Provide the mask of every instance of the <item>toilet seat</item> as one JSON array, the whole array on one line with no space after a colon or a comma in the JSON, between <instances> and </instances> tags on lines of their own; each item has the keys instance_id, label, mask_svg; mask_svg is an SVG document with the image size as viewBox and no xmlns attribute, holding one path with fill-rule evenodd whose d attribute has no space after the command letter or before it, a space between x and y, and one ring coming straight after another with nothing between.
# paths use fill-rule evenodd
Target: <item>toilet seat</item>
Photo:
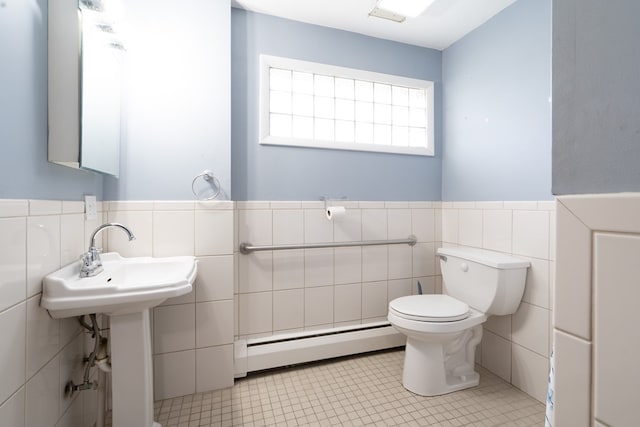
<instances>
[{"instance_id":1,"label":"toilet seat","mask_svg":"<svg viewBox=\"0 0 640 427\"><path fill-rule=\"evenodd\" d=\"M469 316L470 312L468 304L447 295L413 295L398 298L393 300L389 305L390 311L402 318L409 320L427 322L453 322L465 319Z\"/></svg>"}]
</instances>

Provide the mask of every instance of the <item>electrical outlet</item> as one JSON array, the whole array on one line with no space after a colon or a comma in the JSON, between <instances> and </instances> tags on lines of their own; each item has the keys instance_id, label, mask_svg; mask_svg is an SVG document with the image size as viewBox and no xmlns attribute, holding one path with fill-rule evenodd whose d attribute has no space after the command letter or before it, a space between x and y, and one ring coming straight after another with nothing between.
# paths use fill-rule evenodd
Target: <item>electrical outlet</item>
<instances>
[{"instance_id":1,"label":"electrical outlet","mask_svg":"<svg viewBox=\"0 0 640 427\"><path fill-rule=\"evenodd\" d=\"M97 205L96 196L90 195L85 195L85 206L86 220L93 220L97 219Z\"/></svg>"}]
</instances>

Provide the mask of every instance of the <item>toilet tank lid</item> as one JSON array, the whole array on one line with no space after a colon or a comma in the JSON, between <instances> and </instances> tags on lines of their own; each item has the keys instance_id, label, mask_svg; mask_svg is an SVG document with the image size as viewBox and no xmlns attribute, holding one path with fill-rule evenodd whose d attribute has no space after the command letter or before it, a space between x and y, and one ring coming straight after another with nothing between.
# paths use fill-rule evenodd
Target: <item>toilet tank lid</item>
<instances>
[{"instance_id":1,"label":"toilet tank lid","mask_svg":"<svg viewBox=\"0 0 640 427\"><path fill-rule=\"evenodd\" d=\"M467 260L499 269L511 269L526 268L530 266L530 262L507 254L479 249L463 247L448 247L444 248L438 248L437 253L438 255L449 256Z\"/></svg>"}]
</instances>

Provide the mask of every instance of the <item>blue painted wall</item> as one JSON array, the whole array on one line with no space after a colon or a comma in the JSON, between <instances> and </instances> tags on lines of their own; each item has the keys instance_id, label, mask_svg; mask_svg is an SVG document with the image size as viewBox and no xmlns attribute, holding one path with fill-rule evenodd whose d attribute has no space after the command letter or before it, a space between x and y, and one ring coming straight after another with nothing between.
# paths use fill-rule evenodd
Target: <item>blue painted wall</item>
<instances>
[{"instance_id":1,"label":"blue painted wall","mask_svg":"<svg viewBox=\"0 0 640 427\"><path fill-rule=\"evenodd\" d=\"M378 39L343 31L283 19L232 8L232 131L232 199L237 200L316 200L321 196L337 197L345 196L352 200L441 200L441 121L442 79L441 52L434 50ZM273 55L435 81L435 124L436 157L429 157L274 146L260 146L258 142L259 54Z\"/></svg>"},{"instance_id":2,"label":"blue painted wall","mask_svg":"<svg viewBox=\"0 0 640 427\"><path fill-rule=\"evenodd\" d=\"M68 200L80 200L84 194L94 194L102 199L103 178L98 174L58 166L47 162L47 0L3 0L0 9L0 199L5 198Z\"/></svg>"},{"instance_id":3,"label":"blue painted wall","mask_svg":"<svg viewBox=\"0 0 640 427\"><path fill-rule=\"evenodd\" d=\"M185 0L178 2L158 2L154 0L138 0L134 2L125 2L127 23L127 47L126 122L121 154L120 179L105 177L105 197L109 200L194 200L191 185L193 178L205 169L211 169L222 185L221 199L228 199L231 185L230 134L230 47L230 0ZM204 197L213 194L205 192L203 187Z\"/></svg>"},{"instance_id":4,"label":"blue painted wall","mask_svg":"<svg viewBox=\"0 0 640 427\"><path fill-rule=\"evenodd\" d=\"M637 19L640 14L640 2L634 1L603 2L592 0L554 0L553 5L553 85L554 89L553 112L553 194L605 193L631 191L640 192L640 78L640 27Z\"/></svg>"},{"instance_id":5,"label":"blue painted wall","mask_svg":"<svg viewBox=\"0 0 640 427\"><path fill-rule=\"evenodd\" d=\"M443 52L444 106L443 200L551 200L551 0L519 0Z\"/></svg>"}]
</instances>

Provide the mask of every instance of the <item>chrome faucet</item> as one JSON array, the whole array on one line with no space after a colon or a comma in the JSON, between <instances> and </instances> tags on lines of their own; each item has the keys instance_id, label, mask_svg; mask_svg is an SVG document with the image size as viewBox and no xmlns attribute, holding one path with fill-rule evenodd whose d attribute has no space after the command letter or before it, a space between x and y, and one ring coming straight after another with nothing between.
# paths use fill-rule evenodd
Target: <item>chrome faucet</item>
<instances>
[{"instance_id":1,"label":"chrome faucet","mask_svg":"<svg viewBox=\"0 0 640 427\"><path fill-rule=\"evenodd\" d=\"M80 277L91 277L96 275L103 271L102 262L99 255L100 249L96 248L95 239L98 233L107 228L114 227L120 228L128 234L129 241L134 240L135 236L128 228L121 224L117 223L107 223L98 227L92 234L90 238L90 245L88 251L81 257L82 264L80 273Z\"/></svg>"}]
</instances>

